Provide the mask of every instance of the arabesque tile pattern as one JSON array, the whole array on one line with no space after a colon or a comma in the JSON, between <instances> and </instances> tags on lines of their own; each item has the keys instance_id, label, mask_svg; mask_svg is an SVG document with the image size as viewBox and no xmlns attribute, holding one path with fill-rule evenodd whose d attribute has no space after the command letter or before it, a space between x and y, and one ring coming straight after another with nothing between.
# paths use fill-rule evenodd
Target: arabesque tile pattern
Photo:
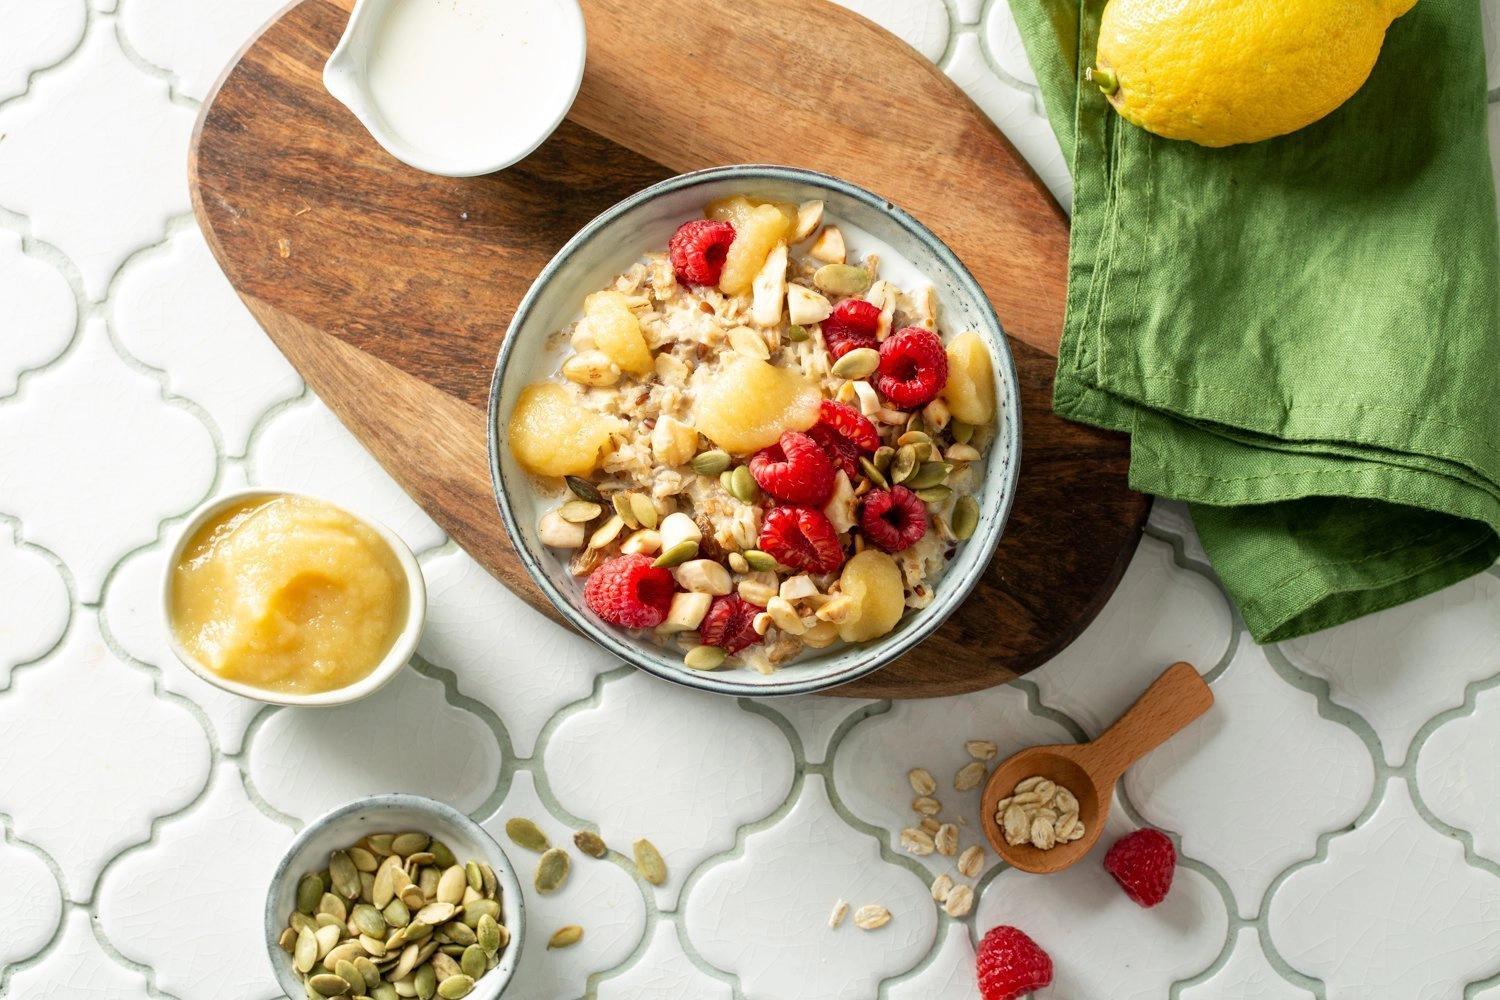
<instances>
[{"instance_id":1,"label":"arabesque tile pattern","mask_svg":"<svg viewBox=\"0 0 1500 1000\"><path fill-rule=\"evenodd\" d=\"M1018 684L969 697L906 703L812 699L761 704L710 699L639 676L533 613L482 572L386 477L270 347L217 270L189 215L183 156L195 112L225 59L283 0L0 0L0 735L0 998L262 1000L276 993L258 938L260 894L281 847L306 820L340 801L382 789L416 789L450 801L497 832L509 816L530 816L558 843L583 828L600 830L614 850L600 861L580 857L563 893L528 899L532 937L512 994L518 998L819 997L974 1000L973 942L997 921L1022 924L1055 956L1058 980L1038 998L1451 999L1500 996L1500 576L1496 570L1417 603L1279 647L1255 647L1213 577L1181 506L1162 503L1118 593L1074 647ZM200 499L249 483L315 491L386 521L417 549L430 582L430 626L412 670L365 704L319 713L263 708L219 693L173 662L162 639L154 595L167 534ZM1065 875L1040 880L986 860L972 914L955 920L932 905L926 884L953 859L902 854L896 832L911 821L907 769L928 766L965 845L977 842L976 793L951 789L966 738L993 738L1002 749L1096 734L1171 659L1193 660L1219 695L1210 716L1126 777L1105 840L1148 822L1169 831L1185 858L1168 903L1143 912L1118 892L1093 858ZM1069 181L1005 0L841 0L902 36L962 84L1067 205ZM893 921L877 932L825 926L835 899L889 906ZM627 859L636 836L656 841L671 871L664 888L648 887ZM1494 87L1500 88L1500 0L1483 0ZM580 946L548 953L544 938L564 922L587 928ZM1500 152L1500 103L1490 118Z\"/></svg>"}]
</instances>

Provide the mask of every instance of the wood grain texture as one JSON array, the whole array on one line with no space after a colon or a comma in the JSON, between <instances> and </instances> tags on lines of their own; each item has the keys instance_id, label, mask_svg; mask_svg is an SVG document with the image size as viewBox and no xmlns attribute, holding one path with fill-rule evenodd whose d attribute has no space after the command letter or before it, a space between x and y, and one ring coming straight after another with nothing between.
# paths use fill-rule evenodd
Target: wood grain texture
<instances>
[{"instance_id":1,"label":"wood grain texture","mask_svg":"<svg viewBox=\"0 0 1500 1000\"><path fill-rule=\"evenodd\" d=\"M965 608L910 657L833 693L871 698L950 695L1004 682L1054 656L1089 623L1115 586L1139 538L1149 500L1126 489L1127 441L1063 421L1050 410L1053 358L1063 316L1067 244L1066 218L1023 162L967 97L917 53L865 20L825 0L778 0L774 5L701 0L690 20L672 0L583 0L590 38L588 72L570 120L531 157L503 173L472 179L441 178L409 169L386 154L321 86L321 69L347 21L348 0L301 0L252 40L205 104L188 166L196 214L220 265L267 333L338 417L444 529L500 579L545 613L558 617L521 568L502 529L489 482L484 409L492 367L513 309L545 262L584 223L616 201L675 172L735 162L786 163L834 173L874 190L921 218L963 258L991 297L1012 341L1021 381L1023 448L1020 491L992 570Z\"/></svg>"}]
</instances>

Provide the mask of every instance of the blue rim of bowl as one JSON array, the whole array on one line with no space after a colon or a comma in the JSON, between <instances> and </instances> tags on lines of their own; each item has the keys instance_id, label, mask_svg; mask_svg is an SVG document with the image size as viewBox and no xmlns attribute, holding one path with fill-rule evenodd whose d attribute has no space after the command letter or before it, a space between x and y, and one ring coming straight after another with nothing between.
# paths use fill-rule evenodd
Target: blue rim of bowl
<instances>
[{"instance_id":1,"label":"blue rim of bowl","mask_svg":"<svg viewBox=\"0 0 1500 1000\"><path fill-rule=\"evenodd\" d=\"M494 370L489 398L487 436L492 487L503 524L523 565L554 607L580 632L632 666L673 683L725 695L745 697L779 697L814 693L837 687L873 673L914 649L965 603L992 560L1012 508L1021 461L1019 380L1003 327L982 287L953 251L917 219L887 199L834 176L802 168L761 164L745 164L709 168L674 176L642 190L611 207L587 224L558 251L534 280L508 326ZM1012 459L998 508L981 526L982 537L971 538L965 545L980 544L985 556L953 580L953 570L943 578L945 584L957 586L960 596L941 614L925 609L904 628L861 650L866 654L836 673L803 680L749 687L719 680L712 673L665 666L616 636L610 628L581 615L555 586L525 543L505 495L496 436L501 380L515 343L512 333L525 323L542 290L577 249L618 217L654 198L727 178L768 179L807 184L831 190L885 214L947 266L999 335L999 373L1009 387L1014 412L1008 412L1001 433Z\"/></svg>"},{"instance_id":2,"label":"blue rim of bowl","mask_svg":"<svg viewBox=\"0 0 1500 1000\"><path fill-rule=\"evenodd\" d=\"M503 872L497 869L497 875L509 882L505 887L515 899L515 927L507 927L511 934L507 949L516 949L517 958L505 980L499 984L496 997L505 992L519 967L519 953L525 933L525 901L514 866L498 841L475 820L446 803L416 794L395 792L379 794L336 807L307 823L286 848L270 879L264 911L266 945L279 986L281 981L277 963L284 962L290 957L279 946L279 931L272 931L285 923L276 889L282 878L306 843L325 826L350 814L393 807L431 813L464 830L476 843L489 845L503 864Z\"/></svg>"}]
</instances>

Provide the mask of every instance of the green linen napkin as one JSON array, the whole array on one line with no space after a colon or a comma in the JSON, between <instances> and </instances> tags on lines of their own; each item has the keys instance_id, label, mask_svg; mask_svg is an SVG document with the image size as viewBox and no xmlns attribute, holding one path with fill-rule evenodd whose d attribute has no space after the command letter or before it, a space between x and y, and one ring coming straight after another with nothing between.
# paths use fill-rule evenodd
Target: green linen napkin
<instances>
[{"instance_id":1,"label":"green linen napkin","mask_svg":"<svg viewBox=\"0 0 1500 1000\"><path fill-rule=\"evenodd\" d=\"M1422 0L1392 27L1372 79L1343 108L1308 129L1268 142L1215 150L1155 137L1118 117L1080 71L1092 63L1103 0L1010 0L1054 130L1071 158L1074 201L1067 314L1053 404L1064 417L1130 433L1132 487L1189 502L1204 548L1257 640L1269 642L1313 631L1424 595L1491 566L1500 552L1500 252L1489 147L1480 6L1471 0Z\"/></svg>"}]
</instances>

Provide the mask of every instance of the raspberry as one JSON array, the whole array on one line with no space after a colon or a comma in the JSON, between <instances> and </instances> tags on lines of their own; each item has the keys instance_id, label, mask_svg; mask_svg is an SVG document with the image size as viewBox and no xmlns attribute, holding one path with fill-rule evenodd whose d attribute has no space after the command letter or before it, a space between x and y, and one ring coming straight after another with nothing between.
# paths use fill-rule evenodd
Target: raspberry
<instances>
[{"instance_id":1,"label":"raspberry","mask_svg":"<svg viewBox=\"0 0 1500 1000\"><path fill-rule=\"evenodd\" d=\"M669 242L669 257L678 279L684 283L702 285L716 285L719 281L729 247L735 236L735 228L730 222L711 220L694 220L681 225Z\"/></svg>"},{"instance_id":2,"label":"raspberry","mask_svg":"<svg viewBox=\"0 0 1500 1000\"><path fill-rule=\"evenodd\" d=\"M875 489L866 494L861 515L861 526L869 540L885 551L894 553L904 550L922 539L927 531L927 514L925 504L916 494L906 487L897 485L890 490Z\"/></svg>"},{"instance_id":3,"label":"raspberry","mask_svg":"<svg viewBox=\"0 0 1500 1000\"><path fill-rule=\"evenodd\" d=\"M732 655L751 645L762 641L762 636L753 628L753 619L762 610L734 594L715 597L699 629L702 644L721 647L727 655Z\"/></svg>"},{"instance_id":4,"label":"raspberry","mask_svg":"<svg viewBox=\"0 0 1500 1000\"><path fill-rule=\"evenodd\" d=\"M822 322L821 328L831 354L835 360L857 348L876 348L881 310L871 303L857 299L846 299L837 305L830 316Z\"/></svg>"},{"instance_id":5,"label":"raspberry","mask_svg":"<svg viewBox=\"0 0 1500 1000\"><path fill-rule=\"evenodd\" d=\"M790 503L820 506L826 502L833 489L835 469L827 453L809 435L793 431L785 431L777 443L755 454L748 463L751 474L760 487L777 499Z\"/></svg>"},{"instance_id":6,"label":"raspberry","mask_svg":"<svg viewBox=\"0 0 1500 1000\"><path fill-rule=\"evenodd\" d=\"M943 344L936 334L918 327L908 327L887 339L880 347L880 361L875 383L878 390L900 409L915 409L932 401L944 387L948 374L948 360Z\"/></svg>"},{"instance_id":7,"label":"raspberry","mask_svg":"<svg viewBox=\"0 0 1500 1000\"><path fill-rule=\"evenodd\" d=\"M840 468L854 481L859 476L858 459L861 452L872 453L880 447L880 438L875 426L854 407L832 400L824 399L820 407L819 422L806 433L820 445Z\"/></svg>"},{"instance_id":8,"label":"raspberry","mask_svg":"<svg viewBox=\"0 0 1500 1000\"><path fill-rule=\"evenodd\" d=\"M1106 854L1103 865L1131 899L1144 908L1153 907L1164 900L1172 884L1176 861L1175 849L1170 839L1157 829L1145 828L1129 834L1117 841Z\"/></svg>"},{"instance_id":9,"label":"raspberry","mask_svg":"<svg viewBox=\"0 0 1500 1000\"><path fill-rule=\"evenodd\" d=\"M822 511L807 507L777 507L766 514L759 537L759 547L786 566L812 573L833 573L843 563L843 549L833 525Z\"/></svg>"},{"instance_id":10,"label":"raspberry","mask_svg":"<svg viewBox=\"0 0 1500 1000\"><path fill-rule=\"evenodd\" d=\"M1012 926L997 926L985 934L976 950L976 971L983 1000L1015 1000L1028 992L1048 986L1052 981L1053 968L1051 959L1027 934Z\"/></svg>"},{"instance_id":11,"label":"raspberry","mask_svg":"<svg viewBox=\"0 0 1500 1000\"><path fill-rule=\"evenodd\" d=\"M654 628L666 618L671 604L675 581L667 569L653 568L651 559L644 555L633 554L616 557L604 562L588 577L584 591L586 603L604 621L627 628Z\"/></svg>"}]
</instances>

